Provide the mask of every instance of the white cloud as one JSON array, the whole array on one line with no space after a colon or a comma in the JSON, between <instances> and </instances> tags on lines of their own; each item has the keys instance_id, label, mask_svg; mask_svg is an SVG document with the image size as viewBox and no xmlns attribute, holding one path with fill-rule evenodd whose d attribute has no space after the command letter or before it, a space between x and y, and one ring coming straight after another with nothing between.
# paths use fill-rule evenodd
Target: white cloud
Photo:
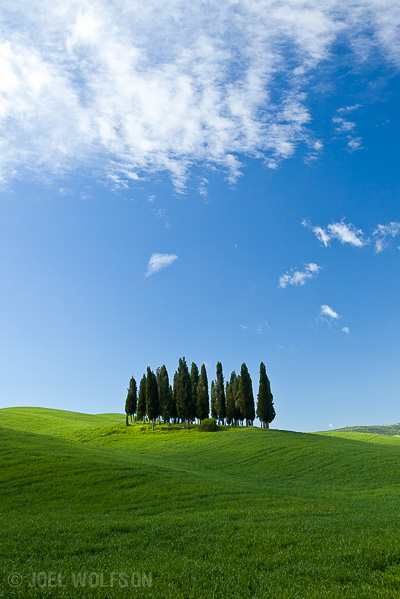
<instances>
[{"instance_id":1,"label":"white cloud","mask_svg":"<svg viewBox=\"0 0 400 599\"><path fill-rule=\"evenodd\" d=\"M116 191L124 189L128 189L129 187L128 181L115 174L111 173L108 173L106 179L108 180L111 187L113 191Z\"/></svg>"},{"instance_id":2,"label":"white cloud","mask_svg":"<svg viewBox=\"0 0 400 599\"><path fill-rule=\"evenodd\" d=\"M379 224L373 232L373 236L375 237L375 249L376 253L380 253L387 247L388 243L387 238L394 237L400 234L400 222L393 221L387 225L383 225Z\"/></svg>"},{"instance_id":3,"label":"white cloud","mask_svg":"<svg viewBox=\"0 0 400 599\"><path fill-rule=\"evenodd\" d=\"M321 308L320 313L320 317L323 321L327 319L324 317L328 317L330 319L336 320L342 317L328 305L322 305Z\"/></svg>"},{"instance_id":4,"label":"white cloud","mask_svg":"<svg viewBox=\"0 0 400 599\"><path fill-rule=\"evenodd\" d=\"M239 325L242 330L246 330L248 327L248 326L241 324Z\"/></svg>"},{"instance_id":5,"label":"white cloud","mask_svg":"<svg viewBox=\"0 0 400 599\"><path fill-rule=\"evenodd\" d=\"M342 136L346 140L347 150L351 153L362 148L362 138L356 134L357 125L354 121L350 121L340 116L335 116L332 120L335 125L335 132ZM360 107L359 103L355 105L341 108L336 111L340 115L355 111Z\"/></svg>"},{"instance_id":6,"label":"white cloud","mask_svg":"<svg viewBox=\"0 0 400 599\"><path fill-rule=\"evenodd\" d=\"M336 117L332 119L335 124L336 122L336 130L340 132L346 132L351 131L356 127L356 123L349 121L347 121L341 117Z\"/></svg>"},{"instance_id":7,"label":"white cloud","mask_svg":"<svg viewBox=\"0 0 400 599\"><path fill-rule=\"evenodd\" d=\"M332 238L336 238L343 244L347 243L350 245L357 247L361 247L365 245L364 234L361 229L356 229L351 223L347 225L342 221L328 225L328 231Z\"/></svg>"},{"instance_id":8,"label":"white cloud","mask_svg":"<svg viewBox=\"0 0 400 599\"><path fill-rule=\"evenodd\" d=\"M179 257L174 254L167 254L153 253L149 259L147 271L145 276L147 277L153 275L161 269L168 267Z\"/></svg>"},{"instance_id":9,"label":"white cloud","mask_svg":"<svg viewBox=\"0 0 400 599\"><path fill-rule=\"evenodd\" d=\"M284 288L288 285L292 285L301 286L305 285L307 280L315 277L320 271L322 267L314 263L307 263L303 271L292 269L279 277L279 287Z\"/></svg>"},{"instance_id":10,"label":"white cloud","mask_svg":"<svg viewBox=\"0 0 400 599\"><path fill-rule=\"evenodd\" d=\"M162 221L164 225L164 228L169 229L170 229L170 223L169 214L167 210L162 208L156 209L154 217L158 220Z\"/></svg>"},{"instance_id":11,"label":"white cloud","mask_svg":"<svg viewBox=\"0 0 400 599\"><path fill-rule=\"evenodd\" d=\"M241 173L240 155L261 158L269 168L276 168L281 161L292 157L301 143L313 149L307 160L314 160L322 147L312 131L307 95L310 82L329 60L333 63L331 51L338 40L352 51L353 60L367 64L368 55L379 55L399 69L400 65L399 9L396 0L327 0L237 1L205 4L202 0L119 0L113 3L102 0L66 0L61 3L48 0L2 0L0 59L0 183L16 178L61 176L79 168L116 175L121 190L140 175L168 172L177 188L183 190L193 166L201 164L225 171L228 180L235 181ZM351 152L361 146L360 138L347 141ZM345 114L355 107L348 107L340 114Z\"/></svg>"},{"instance_id":12,"label":"white cloud","mask_svg":"<svg viewBox=\"0 0 400 599\"><path fill-rule=\"evenodd\" d=\"M347 147L349 152L351 153L359 149L362 149L362 138L360 137L350 137L348 142L347 143Z\"/></svg>"},{"instance_id":13,"label":"white cloud","mask_svg":"<svg viewBox=\"0 0 400 599\"><path fill-rule=\"evenodd\" d=\"M356 104L349 106L340 108L336 111L339 113L347 113L352 112L362 107L361 106L360 104Z\"/></svg>"},{"instance_id":14,"label":"white cloud","mask_svg":"<svg viewBox=\"0 0 400 599\"><path fill-rule=\"evenodd\" d=\"M207 186L209 182L207 178L205 177L203 177L200 182L199 186L198 187L199 194L206 198L207 198L208 194L208 191Z\"/></svg>"},{"instance_id":15,"label":"white cloud","mask_svg":"<svg viewBox=\"0 0 400 599\"><path fill-rule=\"evenodd\" d=\"M303 218L302 225L313 231L319 241L326 247L327 247L332 239L337 239L343 244L348 244L357 247L362 247L368 243L368 240L364 238L364 234L362 230L357 228L353 225L351 223L347 224L343 220L339 222L335 222L330 224L325 228L319 226L313 227L309 221Z\"/></svg>"},{"instance_id":16,"label":"white cloud","mask_svg":"<svg viewBox=\"0 0 400 599\"><path fill-rule=\"evenodd\" d=\"M341 329L344 333L349 334L350 332L350 331L349 327L346 326Z\"/></svg>"},{"instance_id":17,"label":"white cloud","mask_svg":"<svg viewBox=\"0 0 400 599\"><path fill-rule=\"evenodd\" d=\"M330 427L328 428L333 428L333 426L330 422L328 426Z\"/></svg>"}]
</instances>

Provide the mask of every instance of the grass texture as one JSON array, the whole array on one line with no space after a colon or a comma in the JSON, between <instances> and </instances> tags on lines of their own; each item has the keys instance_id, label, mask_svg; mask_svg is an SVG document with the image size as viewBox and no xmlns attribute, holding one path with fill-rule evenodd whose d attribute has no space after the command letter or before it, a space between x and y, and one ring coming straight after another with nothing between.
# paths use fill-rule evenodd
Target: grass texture
<instances>
[{"instance_id":1,"label":"grass texture","mask_svg":"<svg viewBox=\"0 0 400 599\"><path fill-rule=\"evenodd\" d=\"M400 499L400 438L375 434L332 432L324 434L307 434L273 430L221 428L214 433L158 425L153 433L148 425L125 426L123 414L90 415L36 408L12 408L0 410L0 495L1 499L0 556L0 598L98 598L148 597L164 599L240 598L309 599L392 599L400 596L400 541L398 522Z\"/></svg>"}]
</instances>

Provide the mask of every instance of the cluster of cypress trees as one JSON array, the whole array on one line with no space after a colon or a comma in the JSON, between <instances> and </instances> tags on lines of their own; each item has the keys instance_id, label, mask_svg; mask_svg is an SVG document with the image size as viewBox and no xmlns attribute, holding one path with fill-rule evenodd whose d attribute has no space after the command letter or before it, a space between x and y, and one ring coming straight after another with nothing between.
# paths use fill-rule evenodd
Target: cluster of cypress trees
<instances>
[{"instance_id":1,"label":"cluster of cypress trees","mask_svg":"<svg viewBox=\"0 0 400 599\"><path fill-rule=\"evenodd\" d=\"M199 422L209 417L211 404L211 417L216 419L220 424L239 425L246 421L246 426L252 425L256 414L260 420L262 428L268 428L275 417L275 412L270 384L264 363L260 362L260 379L256 411L251 378L245 363L241 366L240 376L232 372L229 380L224 384L222 365L219 361L216 366L216 380L211 382L211 403L206 368L203 363L199 372L197 365L193 362L189 371L185 358L179 358L179 364L173 378L173 387L170 383L168 374L165 364L154 373L149 366L141 378L138 390L135 379L131 376L125 407L127 426L134 418L144 422L146 417L151 421L153 430L156 420L162 418L169 426L170 422L183 422L186 429L186 423Z\"/></svg>"}]
</instances>

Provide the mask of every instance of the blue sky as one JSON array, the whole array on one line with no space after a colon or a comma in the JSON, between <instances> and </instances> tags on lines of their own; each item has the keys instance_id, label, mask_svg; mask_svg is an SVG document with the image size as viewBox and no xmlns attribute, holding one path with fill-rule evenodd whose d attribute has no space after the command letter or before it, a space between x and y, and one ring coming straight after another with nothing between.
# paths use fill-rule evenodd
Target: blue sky
<instances>
[{"instance_id":1,"label":"blue sky","mask_svg":"<svg viewBox=\"0 0 400 599\"><path fill-rule=\"evenodd\" d=\"M209 378L215 378L215 363L221 360L226 378L246 361L257 392L259 362L265 361L275 399L275 428L310 431L360 424L387 424L399 421L399 320L398 316L400 240L399 185L400 12L394 0L350 2L256 2L248 0L220 3L168 1L14 2L2 4L0 56L0 194L1 293L0 298L0 406L42 406L96 413L122 411L130 375L140 378L148 364L154 369L165 362L171 377L181 356L207 366Z\"/></svg>"}]
</instances>

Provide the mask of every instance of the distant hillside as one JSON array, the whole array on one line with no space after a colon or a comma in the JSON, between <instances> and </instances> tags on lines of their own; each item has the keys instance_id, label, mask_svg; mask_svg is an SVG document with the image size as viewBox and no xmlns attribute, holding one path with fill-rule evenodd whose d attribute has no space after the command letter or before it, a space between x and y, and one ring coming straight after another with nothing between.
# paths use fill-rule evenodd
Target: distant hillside
<instances>
[{"instance_id":1,"label":"distant hillside","mask_svg":"<svg viewBox=\"0 0 400 599\"><path fill-rule=\"evenodd\" d=\"M395 436L400 436L400 423L398 424L386 425L380 426L376 425L366 426L347 427L343 428L337 429L331 432L345 432L354 433L352 432L367 433L384 435Z\"/></svg>"}]
</instances>

